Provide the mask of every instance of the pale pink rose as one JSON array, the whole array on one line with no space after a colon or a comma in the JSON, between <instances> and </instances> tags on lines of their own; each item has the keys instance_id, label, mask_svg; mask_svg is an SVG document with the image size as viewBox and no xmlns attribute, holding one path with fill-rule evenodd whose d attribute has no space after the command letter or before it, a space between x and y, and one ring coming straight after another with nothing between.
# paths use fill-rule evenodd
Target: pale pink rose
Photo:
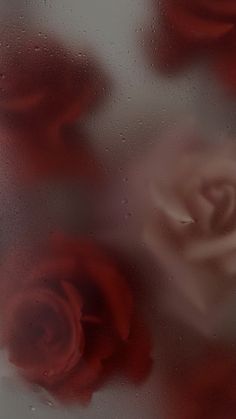
<instances>
[{"instance_id":1,"label":"pale pink rose","mask_svg":"<svg viewBox=\"0 0 236 419\"><path fill-rule=\"evenodd\" d=\"M225 327L224 322L232 318L232 307L236 306L236 148L232 141L204 142L194 135L192 130L182 130L178 132L169 133L151 153L146 164L146 169L142 169L142 180L144 194L143 199L147 204L145 232L145 240L158 259L168 276L167 287L168 295L167 302L183 317L206 333L212 332Z\"/></svg>"}]
</instances>

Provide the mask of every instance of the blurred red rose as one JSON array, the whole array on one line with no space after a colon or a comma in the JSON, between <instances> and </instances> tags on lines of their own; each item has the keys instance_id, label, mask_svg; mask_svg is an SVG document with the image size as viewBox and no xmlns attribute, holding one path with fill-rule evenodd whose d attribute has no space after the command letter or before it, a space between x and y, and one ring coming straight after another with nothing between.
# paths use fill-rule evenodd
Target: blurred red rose
<instances>
[{"instance_id":1,"label":"blurred red rose","mask_svg":"<svg viewBox=\"0 0 236 419\"><path fill-rule=\"evenodd\" d=\"M176 403L177 419L235 419L236 415L236 358L228 354L224 351L217 352L214 348L209 354L201 359L188 373L183 375L177 389L179 396Z\"/></svg>"},{"instance_id":2,"label":"blurred red rose","mask_svg":"<svg viewBox=\"0 0 236 419\"><path fill-rule=\"evenodd\" d=\"M229 85L232 88L236 89L236 61L235 54L236 32L236 4L234 0L162 0L158 13L160 16L160 24L161 30L155 35L157 27L155 25L151 44L152 56L157 66L165 72L174 72L200 54L204 54L213 64L214 68Z\"/></svg>"},{"instance_id":3,"label":"blurred red rose","mask_svg":"<svg viewBox=\"0 0 236 419\"><path fill-rule=\"evenodd\" d=\"M93 392L111 372L120 367L135 382L144 379L150 369L150 340L146 330L141 325L134 314L133 297L124 277L115 264L94 242L86 240L69 240L59 237L53 244L50 256L32 254L30 257L19 253L10 258L2 272L1 293L2 344L8 351L10 360L25 378L44 387L53 395L62 401L89 401Z\"/></svg>"},{"instance_id":4,"label":"blurred red rose","mask_svg":"<svg viewBox=\"0 0 236 419\"><path fill-rule=\"evenodd\" d=\"M1 62L0 67L0 119L2 128L8 132L22 165L28 181L53 175L84 175L94 179L102 172L89 147L88 140L75 126L76 121L81 121L93 107L98 105L105 96L107 85L107 78L94 60L89 58L83 50L71 51L57 41L42 34L29 31L23 33L21 27L6 29L0 43Z\"/></svg>"},{"instance_id":5,"label":"blurred red rose","mask_svg":"<svg viewBox=\"0 0 236 419\"><path fill-rule=\"evenodd\" d=\"M43 34L28 31L23 33L21 27L14 29L6 30L1 41L0 49L2 58L0 66L0 106L2 117L13 113L15 119L24 122L34 130L47 130L54 132L65 124L71 123L85 115L91 107L97 104L105 94L105 90L107 86L107 79L96 62L82 49L71 51L58 41Z\"/></svg>"}]
</instances>

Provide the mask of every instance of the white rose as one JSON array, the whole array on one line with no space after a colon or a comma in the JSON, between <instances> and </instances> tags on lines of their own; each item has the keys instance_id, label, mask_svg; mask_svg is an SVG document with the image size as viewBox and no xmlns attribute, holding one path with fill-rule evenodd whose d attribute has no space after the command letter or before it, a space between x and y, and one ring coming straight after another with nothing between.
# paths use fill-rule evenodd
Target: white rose
<instances>
[{"instance_id":1,"label":"white rose","mask_svg":"<svg viewBox=\"0 0 236 419\"><path fill-rule=\"evenodd\" d=\"M183 132L177 134L173 133L163 140L149 159L145 179L146 190L150 191L151 203L148 214L148 219L145 230L145 237L149 246L158 258L159 263L163 265L170 280L167 287L172 306L187 320L199 327L203 331L208 332L215 329L217 323L222 323L223 318L228 318L227 310L232 311L232 305L236 306L236 150L230 142L219 144L202 143L190 133Z\"/></svg>"}]
</instances>

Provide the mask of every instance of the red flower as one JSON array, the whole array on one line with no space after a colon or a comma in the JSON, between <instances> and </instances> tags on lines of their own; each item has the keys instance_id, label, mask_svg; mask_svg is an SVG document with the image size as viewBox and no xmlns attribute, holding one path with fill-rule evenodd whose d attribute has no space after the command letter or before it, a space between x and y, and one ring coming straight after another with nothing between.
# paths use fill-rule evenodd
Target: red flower
<instances>
[{"instance_id":1,"label":"red flower","mask_svg":"<svg viewBox=\"0 0 236 419\"><path fill-rule=\"evenodd\" d=\"M70 51L54 39L33 33L22 33L21 28L10 31L6 30L0 44L1 59L0 70L0 98L1 124L8 132L23 163L28 178L43 177L50 175L79 174L88 172L90 177L95 177L94 172L100 171L94 162L91 167L92 154L80 133L75 131L74 124L76 120L80 121L105 95L107 84L107 79L96 63L92 60L81 49L78 53Z\"/></svg>"},{"instance_id":2,"label":"red flower","mask_svg":"<svg viewBox=\"0 0 236 419\"><path fill-rule=\"evenodd\" d=\"M25 378L44 387L56 397L64 401L88 401L96 388L115 367L122 367L132 379L140 381L146 376L150 366L150 341L146 331L138 323L134 313L132 295L124 277L112 260L94 243L86 240L76 241L60 239L53 246L53 253L49 256L32 256L27 258L19 253L8 261L2 274L1 304L2 310L2 342L9 354L10 361L17 366Z\"/></svg>"},{"instance_id":3,"label":"red flower","mask_svg":"<svg viewBox=\"0 0 236 419\"><path fill-rule=\"evenodd\" d=\"M46 36L29 32L22 34L21 27L14 30L6 31L0 47L2 58L0 68L0 109L3 114L14 114L15 118L24 119L35 130L45 128L52 130L82 118L92 106L96 104L104 94L107 83L105 77L93 60L82 50L72 52L64 47L64 45Z\"/></svg>"},{"instance_id":4,"label":"red flower","mask_svg":"<svg viewBox=\"0 0 236 419\"><path fill-rule=\"evenodd\" d=\"M192 371L182 377L182 384L178 389L180 392L180 398L177 403L178 414L177 415L178 419L235 419L236 415L236 359L225 352L214 352L203 358L193 367Z\"/></svg>"},{"instance_id":5,"label":"red flower","mask_svg":"<svg viewBox=\"0 0 236 419\"><path fill-rule=\"evenodd\" d=\"M236 4L234 0L191 0L162 0L161 20L162 24L161 31L153 42L154 48L154 59L159 67L165 71L171 72L175 71L192 60L193 56L200 54L205 54L213 63L214 68L229 85L232 88L236 89L236 59L235 54L236 32Z\"/></svg>"}]
</instances>

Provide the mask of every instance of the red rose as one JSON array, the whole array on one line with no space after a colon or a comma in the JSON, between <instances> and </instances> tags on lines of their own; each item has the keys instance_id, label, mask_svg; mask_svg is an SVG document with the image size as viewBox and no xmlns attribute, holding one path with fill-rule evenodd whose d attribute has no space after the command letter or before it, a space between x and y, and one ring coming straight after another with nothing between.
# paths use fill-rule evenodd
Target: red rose
<instances>
[{"instance_id":1,"label":"red rose","mask_svg":"<svg viewBox=\"0 0 236 419\"><path fill-rule=\"evenodd\" d=\"M6 30L0 44L1 59L0 70L0 116L2 128L8 132L9 140L15 149L14 154L21 163L23 177L31 181L41 177L54 176L77 175L94 179L102 172L89 147L87 137L75 128L76 119L80 120L104 97L107 84L106 77L94 61L89 58L83 51L75 52L70 51L58 42L46 36L28 32L23 34L20 27L14 29ZM23 180L17 172L17 179Z\"/></svg>"},{"instance_id":2,"label":"red rose","mask_svg":"<svg viewBox=\"0 0 236 419\"><path fill-rule=\"evenodd\" d=\"M234 0L191 0L162 0L162 8L158 8L161 15L161 31L155 38L152 43L152 56L159 67L163 70L168 72L172 72L177 70L192 59L195 55L204 54L213 64L214 68L228 84L236 90L236 61L235 54L236 32L236 4Z\"/></svg>"},{"instance_id":3,"label":"red rose","mask_svg":"<svg viewBox=\"0 0 236 419\"><path fill-rule=\"evenodd\" d=\"M38 383L54 395L63 401L79 400L88 401L95 389L114 368L122 367L133 380L141 380L146 376L150 366L150 341L146 331L138 323L134 313L132 294L124 277L110 258L93 242L85 240L78 241L59 239L53 244L53 251L49 256L41 255L24 258L20 253L7 262L2 277L1 300L2 314L2 344L8 351L10 361L19 368L20 373L31 382Z\"/></svg>"},{"instance_id":4,"label":"red rose","mask_svg":"<svg viewBox=\"0 0 236 419\"><path fill-rule=\"evenodd\" d=\"M6 117L10 114L14 114L15 123L26 123L28 128L29 124L33 130L41 130L45 131L45 127L52 132L64 125L73 122L87 113L89 109L101 99L104 95L107 82L103 73L95 62L81 49L73 52L69 50L62 44L46 35L29 32L22 33L21 27L14 29L6 30L2 39L0 49L2 58L0 68L0 107L2 115Z\"/></svg>"},{"instance_id":5,"label":"red rose","mask_svg":"<svg viewBox=\"0 0 236 419\"><path fill-rule=\"evenodd\" d=\"M177 419L235 419L236 415L236 359L224 351L220 352L213 351L199 361L190 371L182 376L182 381L178 385L177 391L179 392L179 396L177 400Z\"/></svg>"}]
</instances>

